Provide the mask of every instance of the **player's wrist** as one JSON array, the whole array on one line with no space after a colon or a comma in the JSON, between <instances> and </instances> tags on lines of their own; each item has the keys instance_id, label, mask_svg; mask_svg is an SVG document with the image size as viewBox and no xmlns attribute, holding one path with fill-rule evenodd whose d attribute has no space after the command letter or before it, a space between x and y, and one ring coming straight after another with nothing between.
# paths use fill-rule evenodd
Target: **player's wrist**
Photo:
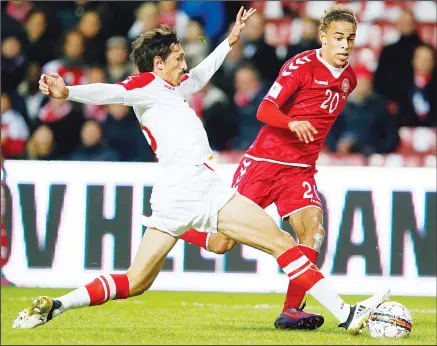
<instances>
[{"instance_id":1,"label":"player's wrist","mask_svg":"<svg viewBox=\"0 0 437 346\"><path fill-rule=\"evenodd\" d=\"M236 36L236 35L231 32L228 36L227 40L230 48L232 48L239 39L240 38Z\"/></svg>"},{"instance_id":2,"label":"player's wrist","mask_svg":"<svg viewBox=\"0 0 437 346\"><path fill-rule=\"evenodd\" d=\"M288 124L289 128L293 130L297 125L298 123L298 121L294 120L292 120L288 122Z\"/></svg>"},{"instance_id":3,"label":"player's wrist","mask_svg":"<svg viewBox=\"0 0 437 346\"><path fill-rule=\"evenodd\" d=\"M70 90L68 86L66 86L64 90L60 93L62 94L61 98L64 99L68 99L68 98L70 95Z\"/></svg>"}]
</instances>

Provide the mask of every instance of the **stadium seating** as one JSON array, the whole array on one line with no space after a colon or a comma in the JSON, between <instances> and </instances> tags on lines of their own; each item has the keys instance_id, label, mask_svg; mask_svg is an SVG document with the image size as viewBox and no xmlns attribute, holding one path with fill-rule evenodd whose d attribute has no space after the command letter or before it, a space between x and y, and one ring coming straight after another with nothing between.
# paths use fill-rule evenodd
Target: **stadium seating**
<instances>
[{"instance_id":1,"label":"stadium seating","mask_svg":"<svg viewBox=\"0 0 437 346\"><path fill-rule=\"evenodd\" d=\"M399 130L400 138L400 144L397 150L393 153L385 155L377 154L370 155L369 157L359 154L347 154L329 153L326 149L321 152L318 160L317 165L367 166L414 167L436 167L436 159L437 151L436 147L437 137L437 130L434 128L416 127L418 128L403 127ZM224 151L219 153L214 153L218 163L238 163L244 155L244 151Z\"/></svg>"},{"instance_id":2,"label":"stadium seating","mask_svg":"<svg viewBox=\"0 0 437 346\"><path fill-rule=\"evenodd\" d=\"M391 1L371 2L361 2L357 1L349 5L354 8L360 21L359 32L356 42L356 47L351 56L351 61L355 64L365 64L369 69L374 70L382 47L397 40L399 34L396 28L395 20L402 8L408 8L412 9L418 19L418 30L419 34L424 41L436 46L437 38L437 24L435 15L437 8L437 4L432 1L417 1L395 2ZM295 43L299 40L302 22L301 18L281 17L277 18L267 18L266 23L266 30L265 37L268 44L279 47ZM302 2L292 8L295 13L300 15L307 15L316 18L323 14L318 12L326 6L317 6L318 1L312 1L310 2Z\"/></svg>"}]
</instances>

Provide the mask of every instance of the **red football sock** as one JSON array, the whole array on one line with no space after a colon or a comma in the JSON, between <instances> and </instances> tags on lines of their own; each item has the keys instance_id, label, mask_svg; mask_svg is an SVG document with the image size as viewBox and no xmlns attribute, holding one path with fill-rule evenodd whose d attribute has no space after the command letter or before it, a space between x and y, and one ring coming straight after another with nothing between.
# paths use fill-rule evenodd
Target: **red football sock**
<instances>
[{"instance_id":1,"label":"red football sock","mask_svg":"<svg viewBox=\"0 0 437 346\"><path fill-rule=\"evenodd\" d=\"M97 278L93 281L85 286L89 296L90 301L89 306L105 304L109 299L124 299L129 297L129 282L126 274L112 274L110 275L102 275Z\"/></svg>"},{"instance_id":2,"label":"red football sock","mask_svg":"<svg viewBox=\"0 0 437 346\"><path fill-rule=\"evenodd\" d=\"M277 258L277 262L288 276L291 282L295 285L301 286L319 302L326 308L342 323L347 320L347 319L350 314L350 306L343 301L332 287L328 281L318 269L316 265L309 260L297 245L293 248L288 250Z\"/></svg>"},{"instance_id":3,"label":"red football sock","mask_svg":"<svg viewBox=\"0 0 437 346\"><path fill-rule=\"evenodd\" d=\"M62 296L54 299L61 301L61 306L55 309L53 316L55 316L68 310L73 309L104 304L111 299L124 299L129 297L129 280L126 274L103 274L90 283L84 286L82 286Z\"/></svg>"},{"instance_id":4,"label":"red football sock","mask_svg":"<svg viewBox=\"0 0 437 346\"><path fill-rule=\"evenodd\" d=\"M204 250L208 250L207 246L208 238L209 233L201 232L191 228L180 237L180 239L182 239L187 242L197 246L206 249Z\"/></svg>"},{"instance_id":5,"label":"red football sock","mask_svg":"<svg viewBox=\"0 0 437 346\"><path fill-rule=\"evenodd\" d=\"M306 293L306 291L303 287L296 285L293 281L289 281L289 283L285 301L283 308L283 312L291 308L298 308L301 304ZM313 263L315 263L317 259L319 253L314 249L304 245L298 245L299 248L306 257Z\"/></svg>"},{"instance_id":6,"label":"red football sock","mask_svg":"<svg viewBox=\"0 0 437 346\"><path fill-rule=\"evenodd\" d=\"M324 278L323 274L319 271L315 264L311 263L311 261L304 254L298 246L288 250L277 258L277 262L288 276L291 282L296 285L300 286L307 291L313 287L318 281Z\"/></svg>"}]
</instances>

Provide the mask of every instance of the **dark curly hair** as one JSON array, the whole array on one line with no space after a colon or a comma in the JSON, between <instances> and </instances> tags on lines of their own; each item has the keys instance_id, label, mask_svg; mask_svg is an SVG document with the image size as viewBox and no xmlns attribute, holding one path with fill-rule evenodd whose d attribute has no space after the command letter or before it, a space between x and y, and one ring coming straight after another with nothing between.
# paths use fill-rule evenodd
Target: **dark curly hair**
<instances>
[{"instance_id":1,"label":"dark curly hair","mask_svg":"<svg viewBox=\"0 0 437 346\"><path fill-rule=\"evenodd\" d=\"M348 22L357 25L358 23L356 17L351 9L344 6L338 5L332 5L329 9L325 10L325 15L321 18L320 23L320 31L326 32L326 28L328 27L331 22Z\"/></svg>"},{"instance_id":2,"label":"dark curly hair","mask_svg":"<svg viewBox=\"0 0 437 346\"><path fill-rule=\"evenodd\" d=\"M171 52L171 47L175 44L179 44L179 40L176 33L175 29L167 25L160 25L159 27L151 31L145 33L138 37L132 44L132 51L130 55L130 58L140 72L149 72L153 71L153 65L154 57L158 56L165 60Z\"/></svg>"}]
</instances>

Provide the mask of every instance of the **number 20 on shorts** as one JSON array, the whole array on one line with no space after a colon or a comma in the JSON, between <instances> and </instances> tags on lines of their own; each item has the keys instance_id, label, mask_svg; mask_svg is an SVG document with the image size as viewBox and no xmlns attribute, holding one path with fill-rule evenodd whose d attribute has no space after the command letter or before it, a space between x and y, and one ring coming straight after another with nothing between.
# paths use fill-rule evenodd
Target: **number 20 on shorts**
<instances>
[{"instance_id":1,"label":"number 20 on shorts","mask_svg":"<svg viewBox=\"0 0 437 346\"><path fill-rule=\"evenodd\" d=\"M315 185L311 186L311 185L309 182L305 181L302 183L302 187L303 187L306 189L303 195L303 198L310 199L312 199L314 196L315 193L316 198L319 199L319 197L317 193L317 190Z\"/></svg>"}]
</instances>

